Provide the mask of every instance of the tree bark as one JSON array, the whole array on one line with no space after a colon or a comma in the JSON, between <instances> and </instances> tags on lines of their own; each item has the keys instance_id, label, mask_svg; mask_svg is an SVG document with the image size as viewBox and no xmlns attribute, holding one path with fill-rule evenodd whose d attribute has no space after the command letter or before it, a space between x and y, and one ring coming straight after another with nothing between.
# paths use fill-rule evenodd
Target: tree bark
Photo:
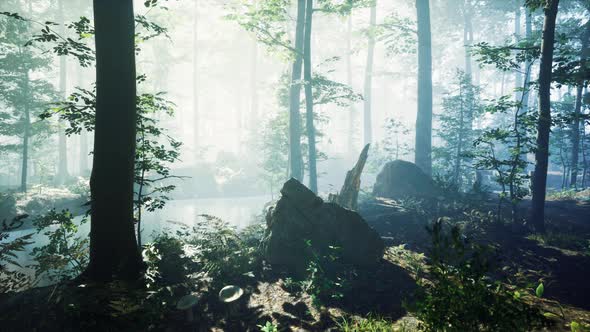
<instances>
[{"instance_id":1,"label":"tree bark","mask_svg":"<svg viewBox=\"0 0 590 332\"><path fill-rule=\"evenodd\" d=\"M67 139L65 134L63 122L62 120L58 120L58 169L56 179L57 184L64 184L67 180L69 176L68 168L67 147ZM67 67L66 56L62 55L59 59L59 92L65 100L67 93L66 91L67 87ZM58 0L58 21L60 24L60 32L63 37L65 31L65 22L64 15L63 0Z\"/></svg>"},{"instance_id":2,"label":"tree bark","mask_svg":"<svg viewBox=\"0 0 590 332\"><path fill-rule=\"evenodd\" d=\"M198 83L199 78L198 57L198 34L199 0L194 0L194 7L193 30L193 60L192 58L193 66L193 73L192 77L193 83L193 127L193 136L195 150L199 147L200 141L200 125L199 106Z\"/></svg>"},{"instance_id":3,"label":"tree bark","mask_svg":"<svg viewBox=\"0 0 590 332\"><path fill-rule=\"evenodd\" d=\"M432 66L431 43L430 11L429 6L429 0L416 0L418 33L418 92L415 149L415 162L426 174L431 175L432 171L432 159L431 155L432 137Z\"/></svg>"},{"instance_id":4,"label":"tree bark","mask_svg":"<svg viewBox=\"0 0 590 332\"><path fill-rule=\"evenodd\" d=\"M363 93L364 119L364 128L363 133L364 141L364 145L370 144L372 141L372 86L373 68L374 58L375 40L376 10L377 0L373 0L370 9L370 19L368 37L368 48L366 62Z\"/></svg>"},{"instance_id":5,"label":"tree bark","mask_svg":"<svg viewBox=\"0 0 590 332\"><path fill-rule=\"evenodd\" d=\"M289 148L290 176L302 182L303 178L303 162L301 152L301 125L300 104L301 74L303 62L303 54L305 15L306 0L298 0L297 13L295 44L295 58L292 67L290 92L289 115Z\"/></svg>"},{"instance_id":6,"label":"tree bark","mask_svg":"<svg viewBox=\"0 0 590 332\"><path fill-rule=\"evenodd\" d=\"M143 262L135 239L133 213L134 161L136 142L136 78L134 40L135 24L132 0L93 0L96 53L96 113L93 168L90 183L92 204L91 209L90 260L85 276L92 280L107 281L114 279L135 280L139 277Z\"/></svg>"},{"instance_id":7,"label":"tree bark","mask_svg":"<svg viewBox=\"0 0 590 332\"><path fill-rule=\"evenodd\" d=\"M519 2L517 2L515 13L514 29L515 41L517 44L520 40L521 36L521 7ZM516 69L515 74L515 89L519 89L522 88L523 79L522 70L522 65L523 64L519 63L519 68ZM522 92L517 90L515 92L515 99L518 103L521 100Z\"/></svg>"},{"instance_id":8,"label":"tree bark","mask_svg":"<svg viewBox=\"0 0 590 332\"><path fill-rule=\"evenodd\" d=\"M523 94L522 101L522 107L523 113L527 113L529 106L529 88L531 77L531 64L532 66L531 60L526 60L525 63L525 78L524 76L525 81ZM530 40L532 36L532 14L529 8L526 9L525 24L525 39Z\"/></svg>"},{"instance_id":9,"label":"tree bark","mask_svg":"<svg viewBox=\"0 0 590 332\"><path fill-rule=\"evenodd\" d=\"M463 38L465 53L465 74L471 77L472 75L472 57L470 51L470 47L473 42L473 29L472 25L471 4L471 0L465 0L463 6L464 29Z\"/></svg>"},{"instance_id":10,"label":"tree bark","mask_svg":"<svg viewBox=\"0 0 590 332\"><path fill-rule=\"evenodd\" d=\"M346 63L347 77L347 85L352 88L352 55L351 57L352 49L352 13L348 15L347 24L346 51L345 59ZM348 142L348 154L352 157L355 151L354 146L354 137L356 125L355 126L356 114L356 110L355 105L351 103L349 110L349 119Z\"/></svg>"},{"instance_id":11,"label":"tree bark","mask_svg":"<svg viewBox=\"0 0 590 332\"><path fill-rule=\"evenodd\" d=\"M21 177L20 191L26 194L27 190L28 164L28 160L30 129L31 125L30 120L30 102L26 99L23 107L24 111L23 119L24 121L24 127L22 149ZM29 96L29 73L27 68L26 71L23 75L23 96Z\"/></svg>"},{"instance_id":12,"label":"tree bark","mask_svg":"<svg viewBox=\"0 0 590 332\"><path fill-rule=\"evenodd\" d=\"M306 127L308 142L309 181L309 189L317 195L318 190L317 185L317 174L316 145L314 121L313 101L312 82L311 59L311 39L312 29L313 7L313 0L306 0L304 39L304 78L305 84L304 88L305 92L306 120Z\"/></svg>"},{"instance_id":13,"label":"tree bark","mask_svg":"<svg viewBox=\"0 0 590 332\"><path fill-rule=\"evenodd\" d=\"M576 98L575 103L574 116L571 130L572 134L572 145L571 168L571 172L570 187L577 188L577 182L580 145L580 121L583 90L584 81L582 78L578 83L576 89ZM590 43L590 22L587 22L585 26L585 31L582 38L580 61L580 68L585 68L590 51L589 45Z\"/></svg>"},{"instance_id":14,"label":"tree bark","mask_svg":"<svg viewBox=\"0 0 590 332\"><path fill-rule=\"evenodd\" d=\"M559 0L549 0L545 8L545 16L543 28L543 36L541 46L541 56L539 76L539 117L537 125L537 132L535 157L536 161L533 181L532 196L532 210L531 221L536 231L543 233L545 232L544 214L549 151L549 141L551 122L551 103L550 98L552 74L552 67L554 47L556 18Z\"/></svg>"}]
</instances>

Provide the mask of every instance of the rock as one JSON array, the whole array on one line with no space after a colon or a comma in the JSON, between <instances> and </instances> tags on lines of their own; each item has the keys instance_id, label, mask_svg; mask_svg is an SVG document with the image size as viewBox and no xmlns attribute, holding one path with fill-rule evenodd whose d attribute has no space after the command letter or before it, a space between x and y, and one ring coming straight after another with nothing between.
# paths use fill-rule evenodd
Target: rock
<instances>
[{"instance_id":1,"label":"rock","mask_svg":"<svg viewBox=\"0 0 590 332\"><path fill-rule=\"evenodd\" d=\"M431 178L426 174L417 166L413 163L401 160L396 160L387 163L378 175L373 190L373 195L377 197L381 197L393 199L397 199L406 197L427 198L434 198L438 196L438 190Z\"/></svg>"},{"instance_id":2,"label":"rock","mask_svg":"<svg viewBox=\"0 0 590 332\"><path fill-rule=\"evenodd\" d=\"M4 220L8 222L17 215L16 203L16 199L14 195L9 194L5 193L0 193L0 224Z\"/></svg>"},{"instance_id":3,"label":"rock","mask_svg":"<svg viewBox=\"0 0 590 332\"><path fill-rule=\"evenodd\" d=\"M280 265L300 276L304 274L309 262L309 249L306 241L310 242L312 250L321 255L334 254L328 246L336 246L341 248L339 252L343 262L361 267L367 267L375 264L383 257L384 245L377 232L372 229L368 225L358 213L344 208L334 203L326 203L294 178L284 184L281 192L282 196L274 207L270 208L266 217L267 228L263 242L264 254L267 261L273 265Z\"/></svg>"}]
</instances>

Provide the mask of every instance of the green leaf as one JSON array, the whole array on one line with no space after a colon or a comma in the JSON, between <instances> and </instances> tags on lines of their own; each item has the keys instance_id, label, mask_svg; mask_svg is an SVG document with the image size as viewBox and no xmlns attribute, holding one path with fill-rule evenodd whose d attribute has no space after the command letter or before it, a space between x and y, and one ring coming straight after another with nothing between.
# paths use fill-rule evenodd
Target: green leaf
<instances>
[{"instance_id":1,"label":"green leaf","mask_svg":"<svg viewBox=\"0 0 590 332\"><path fill-rule=\"evenodd\" d=\"M544 287L543 283L540 283L537 287L535 291L536 296L540 298L543 296L544 292Z\"/></svg>"}]
</instances>

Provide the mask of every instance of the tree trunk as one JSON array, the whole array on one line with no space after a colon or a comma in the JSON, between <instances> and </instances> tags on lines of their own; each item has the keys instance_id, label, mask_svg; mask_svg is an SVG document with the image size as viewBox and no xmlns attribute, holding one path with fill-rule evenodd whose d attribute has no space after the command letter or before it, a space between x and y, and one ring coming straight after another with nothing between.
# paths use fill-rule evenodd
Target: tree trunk
<instances>
[{"instance_id":1,"label":"tree trunk","mask_svg":"<svg viewBox=\"0 0 590 332\"><path fill-rule=\"evenodd\" d=\"M555 25L559 0L549 0L545 8L545 18L543 28L543 35L541 47L541 58L539 76L539 117L537 127L536 149L535 156L536 161L533 181L532 198L532 210L531 221L537 232L545 233L544 215L544 210L546 191L546 184L548 167L549 145L549 139L551 123L551 104L550 99L552 72L553 55L555 35Z\"/></svg>"},{"instance_id":2,"label":"tree trunk","mask_svg":"<svg viewBox=\"0 0 590 332\"><path fill-rule=\"evenodd\" d=\"M193 68L193 76L192 74L193 85L192 89L193 95L193 132L194 148L198 149L200 141L199 140L200 131L199 129L200 125L199 108L198 83L199 76L198 59L198 34L199 0L195 0L194 3L193 34L193 57L192 62Z\"/></svg>"},{"instance_id":3,"label":"tree trunk","mask_svg":"<svg viewBox=\"0 0 590 332\"><path fill-rule=\"evenodd\" d=\"M364 145L370 144L372 140L372 112L371 108L372 96L372 86L373 66L374 58L375 38L376 10L377 0L373 0L370 9L370 19L368 35L368 48L366 61L363 98L364 114L364 128L363 133L364 141Z\"/></svg>"},{"instance_id":4,"label":"tree trunk","mask_svg":"<svg viewBox=\"0 0 590 332\"><path fill-rule=\"evenodd\" d=\"M351 54L352 52L352 13L350 13L347 20L346 52L345 58L346 62L347 76L347 85L352 88L352 58ZM355 126L356 114L356 110L355 105L351 103L349 110L349 119L348 142L348 154L352 157L355 151L354 146L354 137L356 125Z\"/></svg>"},{"instance_id":5,"label":"tree trunk","mask_svg":"<svg viewBox=\"0 0 590 332\"><path fill-rule=\"evenodd\" d=\"M317 185L316 144L315 137L313 102L312 83L311 60L311 37L312 29L313 7L313 0L306 0L304 38L304 78L305 84L304 88L305 92L306 120L306 127L308 142L309 154L308 158L309 166L309 189L317 195L318 190Z\"/></svg>"},{"instance_id":6,"label":"tree trunk","mask_svg":"<svg viewBox=\"0 0 590 332\"><path fill-rule=\"evenodd\" d=\"M473 42L473 32L471 12L471 0L465 0L463 7L464 29L463 34L463 38L465 53L465 74L471 78L472 74L472 57L470 52L470 48Z\"/></svg>"},{"instance_id":7,"label":"tree trunk","mask_svg":"<svg viewBox=\"0 0 590 332\"><path fill-rule=\"evenodd\" d=\"M251 45L252 49L251 48L250 81L250 115L249 128L250 132L254 132L257 127L256 125L259 121L258 106L258 88L257 84L258 80L258 48L256 40L253 40Z\"/></svg>"},{"instance_id":8,"label":"tree trunk","mask_svg":"<svg viewBox=\"0 0 590 332\"><path fill-rule=\"evenodd\" d=\"M522 99L522 107L523 113L528 112L529 104L529 88L531 77L531 68L532 64L531 60L526 59L525 64L525 76L524 89ZM532 14L529 8L526 9L525 24L525 38L529 41L532 37Z\"/></svg>"},{"instance_id":9,"label":"tree trunk","mask_svg":"<svg viewBox=\"0 0 590 332\"><path fill-rule=\"evenodd\" d=\"M63 122L62 120L58 120L58 168L56 180L56 184L64 184L69 176L68 168L67 149L67 139L65 134ZM59 59L59 92L63 97L64 101L67 96L66 88L67 90L67 69L66 56L62 55ZM65 34L65 22L64 15L63 0L58 0L58 21L60 24L60 32L62 36Z\"/></svg>"},{"instance_id":10,"label":"tree trunk","mask_svg":"<svg viewBox=\"0 0 590 332\"><path fill-rule=\"evenodd\" d=\"M432 137L432 67L431 44L431 36L430 17L429 0L416 0L418 33L418 93L415 148L415 163L429 176L432 172L432 159L431 155Z\"/></svg>"},{"instance_id":11,"label":"tree trunk","mask_svg":"<svg viewBox=\"0 0 590 332\"><path fill-rule=\"evenodd\" d=\"M90 183L92 203L91 207L90 262L85 274L90 280L107 281L114 279L135 280L139 277L142 266L142 259L136 244L133 215L134 179L134 161L136 141L136 80L134 38L134 16L132 0L93 0L96 55L96 113L93 168Z\"/></svg>"},{"instance_id":12,"label":"tree trunk","mask_svg":"<svg viewBox=\"0 0 590 332\"><path fill-rule=\"evenodd\" d=\"M290 171L290 176L302 182L303 178L303 162L301 152L301 126L300 103L301 76L303 57L303 46L304 42L303 38L305 21L305 14L306 0L298 0L295 43L295 57L292 68L290 92L289 117L289 149Z\"/></svg>"},{"instance_id":13,"label":"tree trunk","mask_svg":"<svg viewBox=\"0 0 590 332\"><path fill-rule=\"evenodd\" d=\"M577 186L578 167L579 159L580 135L580 121L582 101L583 89L584 81L582 80L577 84L576 91L576 96L574 113L574 117L572 125L572 146L571 169L570 187L576 188ZM587 22L585 26L586 29L582 40L580 60L580 68L585 68L587 59L590 52L589 43L590 45L590 22Z\"/></svg>"},{"instance_id":14,"label":"tree trunk","mask_svg":"<svg viewBox=\"0 0 590 332\"><path fill-rule=\"evenodd\" d=\"M515 11L514 32L515 38L515 42L518 43L521 37L521 6L518 2ZM522 88L523 75L522 74L522 66L519 62L519 68L516 69L515 74L515 89L518 89ZM521 99L522 93L521 91L515 91L515 100L519 103Z\"/></svg>"},{"instance_id":15,"label":"tree trunk","mask_svg":"<svg viewBox=\"0 0 590 332\"><path fill-rule=\"evenodd\" d=\"M28 100L25 100L24 107L24 127L22 149L21 177L20 191L26 194L27 188L28 166L28 154L30 131L30 104ZM23 95L28 96L29 94L29 74L27 69L23 76Z\"/></svg>"}]
</instances>

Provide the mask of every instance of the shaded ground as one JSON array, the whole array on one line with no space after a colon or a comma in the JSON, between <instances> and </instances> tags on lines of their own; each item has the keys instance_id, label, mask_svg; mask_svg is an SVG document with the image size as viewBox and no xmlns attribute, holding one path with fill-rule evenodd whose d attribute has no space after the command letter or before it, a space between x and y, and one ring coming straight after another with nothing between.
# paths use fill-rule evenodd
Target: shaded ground
<instances>
[{"instance_id":1,"label":"shaded ground","mask_svg":"<svg viewBox=\"0 0 590 332\"><path fill-rule=\"evenodd\" d=\"M158 312L151 308L137 308L123 300L146 295L142 290L130 290L124 285L66 285L39 288L11 295L0 295L0 331L260 331L259 326L271 321L287 331L336 331L338 321L345 317L375 315L416 325L403 308L403 300L410 300L415 287L415 270L424 258L419 253L427 252L430 240L425 228L427 220L410 207L405 210L396 203L389 201L373 201L361 205L361 213L372 227L376 229L389 247L383 260L375 269L359 271L354 283L343 299L328 301L323 309L314 308L311 296L292 291L286 275L266 267L255 273L255 277L246 277L237 284L245 289L245 295L233 309L211 298L205 300L195 308L196 320L191 323L186 321L185 313L181 311ZM556 324L554 331L569 331L568 323L574 320L590 323L590 282L590 249L587 244L590 237L590 205L581 201L548 201L547 209L549 236L542 238L528 235L525 228L490 222L480 224L466 223L464 229L469 241L484 242L496 248L497 263L495 276L512 285L531 288L541 279L546 286L544 298L540 299L530 296L527 300L555 316ZM468 207L458 207L457 211L467 212L466 220L470 219ZM526 213L528 202L524 202L522 213ZM496 203L488 202L491 207Z\"/></svg>"}]
</instances>

